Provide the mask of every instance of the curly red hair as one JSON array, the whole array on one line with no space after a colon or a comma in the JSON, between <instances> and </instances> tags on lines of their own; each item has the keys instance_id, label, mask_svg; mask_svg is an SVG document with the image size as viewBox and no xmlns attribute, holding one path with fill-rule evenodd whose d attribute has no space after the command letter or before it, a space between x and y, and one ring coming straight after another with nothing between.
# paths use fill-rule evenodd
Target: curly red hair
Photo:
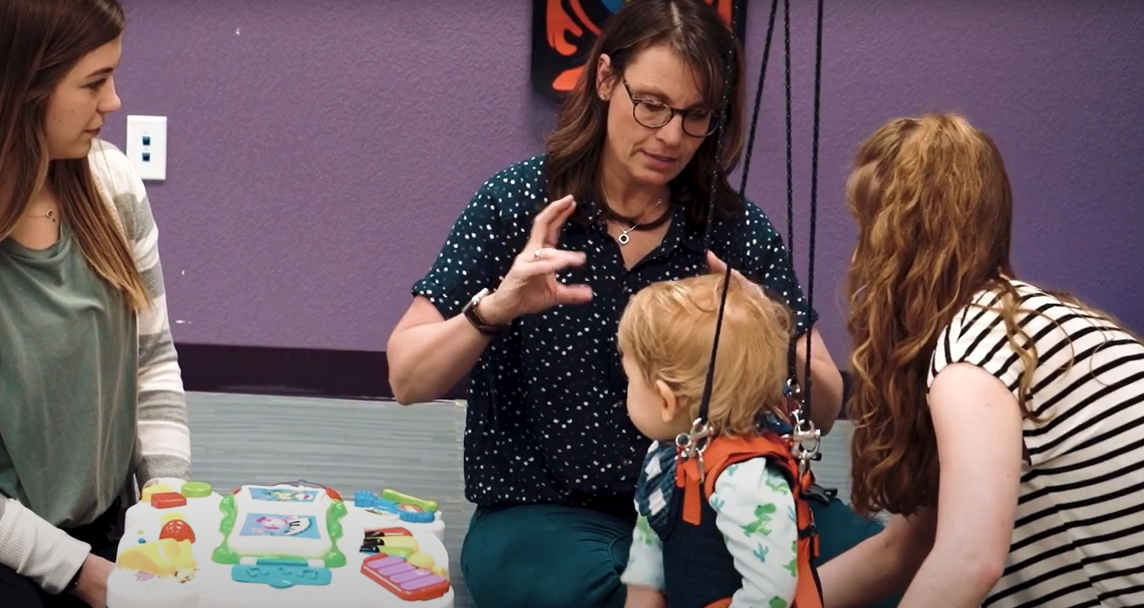
<instances>
[{"instance_id":1,"label":"curly red hair","mask_svg":"<svg viewBox=\"0 0 1144 608\"><path fill-rule=\"evenodd\" d=\"M909 515L924 507L936 505L939 475L936 441L926 401L927 373L938 335L981 289L999 289L1004 318L1013 319L1017 301L1011 284L1002 277L1013 276L1010 259L1012 220L1012 190L999 150L989 136L955 113L893 120L879 129L860 147L847 187L849 205L859 227L859 237L848 279L851 297L848 327L854 346L851 365L855 384L847 407L855 428L852 443L852 498L856 509L868 513L886 510Z\"/></svg>"}]
</instances>

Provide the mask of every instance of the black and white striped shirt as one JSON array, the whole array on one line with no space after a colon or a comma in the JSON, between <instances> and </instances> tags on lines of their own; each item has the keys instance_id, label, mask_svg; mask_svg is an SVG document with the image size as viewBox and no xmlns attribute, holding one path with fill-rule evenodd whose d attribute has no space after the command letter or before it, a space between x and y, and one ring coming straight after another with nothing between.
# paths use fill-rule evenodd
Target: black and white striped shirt
<instances>
[{"instance_id":1,"label":"black and white striped shirt","mask_svg":"<svg viewBox=\"0 0 1144 608\"><path fill-rule=\"evenodd\" d=\"M1035 343L1038 361L1028 405L1042 420L1025 420L1023 433L1027 459L1022 470L1017 517L1004 574L983 605L992 608L1038 607L1061 608L1144 606L1144 345L1132 335L1027 283L1012 281L1022 301L1018 321ZM968 305L939 337L929 376L930 384L945 365L961 361L977 365L998 377L1017 395L1023 364L1006 339L1005 326L999 313ZM985 292L977 295L976 304L988 306L997 302L996 294Z\"/></svg>"}]
</instances>

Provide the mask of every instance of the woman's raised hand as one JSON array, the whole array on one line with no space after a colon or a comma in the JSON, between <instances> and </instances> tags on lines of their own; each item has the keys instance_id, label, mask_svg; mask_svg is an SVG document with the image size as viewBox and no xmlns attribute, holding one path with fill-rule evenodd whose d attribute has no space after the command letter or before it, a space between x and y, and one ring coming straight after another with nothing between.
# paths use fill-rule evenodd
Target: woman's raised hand
<instances>
[{"instance_id":1,"label":"woman's raised hand","mask_svg":"<svg viewBox=\"0 0 1144 608\"><path fill-rule=\"evenodd\" d=\"M559 304L575 304L589 302L592 297L591 287L584 285L566 285L557 280L556 273L564 269L584 265L585 253L558 249L559 237L563 224L572 215L576 204L572 196L568 195L547 205L534 219L531 235L523 251L517 255L512 266L497 290L482 301L479 312L486 322L499 325L508 323L522 315L539 313Z\"/></svg>"},{"instance_id":2,"label":"woman's raised hand","mask_svg":"<svg viewBox=\"0 0 1144 608\"><path fill-rule=\"evenodd\" d=\"M709 270L713 273L725 275L727 271L727 264L720 259L712 252L709 249L706 253ZM737 281L744 289L757 291L761 295L766 295L762 287L754 283L737 270L731 270L732 280Z\"/></svg>"}]
</instances>

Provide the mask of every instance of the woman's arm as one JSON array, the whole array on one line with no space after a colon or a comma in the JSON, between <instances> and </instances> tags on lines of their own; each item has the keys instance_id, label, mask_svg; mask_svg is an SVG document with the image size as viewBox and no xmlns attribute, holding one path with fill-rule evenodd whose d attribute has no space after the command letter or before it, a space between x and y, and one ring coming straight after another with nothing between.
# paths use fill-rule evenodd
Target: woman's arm
<instances>
[{"instance_id":1,"label":"woman's arm","mask_svg":"<svg viewBox=\"0 0 1144 608\"><path fill-rule=\"evenodd\" d=\"M470 372L492 339L475 328L462 313L464 306L483 289L496 289L498 279L498 266L511 263L511 258L502 242L508 239L499 211L498 181L493 177L472 198L454 223L430 270L413 288L413 301L390 335L386 349L390 385L397 403L408 404L437 400ZM488 323L494 325L512 321L500 318L492 309L490 297L483 299L476 311Z\"/></svg>"},{"instance_id":2,"label":"woman's arm","mask_svg":"<svg viewBox=\"0 0 1144 608\"><path fill-rule=\"evenodd\" d=\"M843 405L843 383L841 374L817 329L813 327L796 342L796 375L801 386L806 387L806 362L808 343L809 342L811 362L811 379L809 400L811 420L824 436L831 430Z\"/></svg>"},{"instance_id":3,"label":"woman's arm","mask_svg":"<svg viewBox=\"0 0 1144 608\"><path fill-rule=\"evenodd\" d=\"M409 404L437 399L469 373L491 340L490 336L481 333L460 313L446 320L428 298L417 295L387 341L387 355L390 383L396 401L401 404ZM487 312L486 301L482 301L477 311L487 323L496 324L501 319Z\"/></svg>"},{"instance_id":4,"label":"woman's arm","mask_svg":"<svg viewBox=\"0 0 1144 608\"><path fill-rule=\"evenodd\" d=\"M744 206L738 225L733 230L735 241L727 251L727 260L744 266L738 269L750 280L763 287L772 297L781 298L793 313L796 323L796 378L802 387L806 387L805 370L808 341L812 360L811 369L810 411L812 421L824 436L831 430L842 407L842 377L822 339L815 328L818 317L806 297L797 277L788 247L765 213L756 205L748 201ZM715 254L708 252L708 262L714 272L722 271L711 261Z\"/></svg>"},{"instance_id":5,"label":"woman's arm","mask_svg":"<svg viewBox=\"0 0 1144 608\"><path fill-rule=\"evenodd\" d=\"M18 501L0 496L0 564L8 567L37 584L49 594L57 594L64 590L86 559L91 549L90 545L73 538L63 531L37 515Z\"/></svg>"},{"instance_id":6,"label":"woman's arm","mask_svg":"<svg viewBox=\"0 0 1144 608\"><path fill-rule=\"evenodd\" d=\"M141 310L138 317L139 348L138 391L138 428L139 450L136 456L136 476L142 485L162 481L178 483L189 479L191 453L186 398L176 351L170 331L164 280L158 245L159 233L143 183L124 155L119 163L129 175L130 192L120 194L118 204L131 206L131 221L127 223L137 265L152 298L151 306ZM130 195L130 202L122 202L125 195Z\"/></svg>"},{"instance_id":7,"label":"woman's arm","mask_svg":"<svg viewBox=\"0 0 1144 608\"><path fill-rule=\"evenodd\" d=\"M463 314L464 306L483 289L496 289L478 302L475 311L487 325L508 326L517 316L536 310L537 299L555 298L555 303L581 301L591 297L587 286L560 285L553 277L556 271L583 263L583 255L556 248L562 224L575 208L570 196L549 204L534 218L526 250L538 252L545 249L544 258L539 261L525 257L515 250L500 224L493 195L478 193L457 222L429 274L415 288L414 301L391 335L387 347L391 387L398 402L405 404L436 399L470 372L491 340L474 327ZM510 266L498 287L493 266L506 265Z\"/></svg>"},{"instance_id":8,"label":"woman's arm","mask_svg":"<svg viewBox=\"0 0 1144 608\"><path fill-rule=\"evenodd\" d=\"M1010 546L1016 513L1023 454L1021 409L1014 396L999 379L979 367L964 363L954 363L942 369L932 383L929 394L929 405L936 435L941 471L935 544L900 603L901 608L940 606L951 608L972 608L980 605L1001 577Z\"/></svg>"},{"instance_id":9,"label":"woman's arm","mask_svg":"<svg viewBox=\"0 0 1144 608\"><path fill-rule=\"evenodd\" d=\"M893 516L884 530L821 566L818 571L823 591L825 608L859 608L873 604L893 595L903 593L933 546L936 524L936 513L930 510L911 517Z\"/></svg>"}]
</instances>

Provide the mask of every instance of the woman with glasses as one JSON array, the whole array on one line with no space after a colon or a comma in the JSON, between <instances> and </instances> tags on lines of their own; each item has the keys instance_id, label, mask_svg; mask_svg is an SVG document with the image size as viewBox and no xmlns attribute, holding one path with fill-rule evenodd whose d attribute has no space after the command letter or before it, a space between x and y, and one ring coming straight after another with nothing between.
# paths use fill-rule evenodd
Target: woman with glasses
<instances>
[{"instance_id":1,"label":"woman with glasses","mask_svg":"<svg viewBox=\"0 0 1144 608\"><path fill-rule=\"evenodd\" d=\"M818 317L807 306L781 238L758 206L742 203L728 181L743 148L744 104L742 53L718 11L700 0L632 0L610 17L588 57L580 84L566 99L544 154L510 165L486 181L457 220L432 268L413 288L413 301L388 343L390 381L399 403L416 403L438 398L468 374L470 381L464 454L467 499L478 505L460 555L465 581L477 607L509 606L598 608L623 606L627 594L619 578L626 565L636 514L633 504L636 483L649 443L630 422L625 409L627 383L616 344L617 324L630 295L651 283L720 270L726 262L785 301L796 316L800 375L807 343L812 341L813 422L826 433L841 406L841 376L813 325ZM862 518L845 524L846 533L823 532L824 559L881 529ZM725 95L730 101L720 150L714 134ZM837 501L822 509L845 519L855 516ZM733 79L725 89L726 66L733 45ZM712 252L704 249L704 230L712 222ZM715 218L706 217L712 189L717 197Z\"/></svg>"}]
</instances>

